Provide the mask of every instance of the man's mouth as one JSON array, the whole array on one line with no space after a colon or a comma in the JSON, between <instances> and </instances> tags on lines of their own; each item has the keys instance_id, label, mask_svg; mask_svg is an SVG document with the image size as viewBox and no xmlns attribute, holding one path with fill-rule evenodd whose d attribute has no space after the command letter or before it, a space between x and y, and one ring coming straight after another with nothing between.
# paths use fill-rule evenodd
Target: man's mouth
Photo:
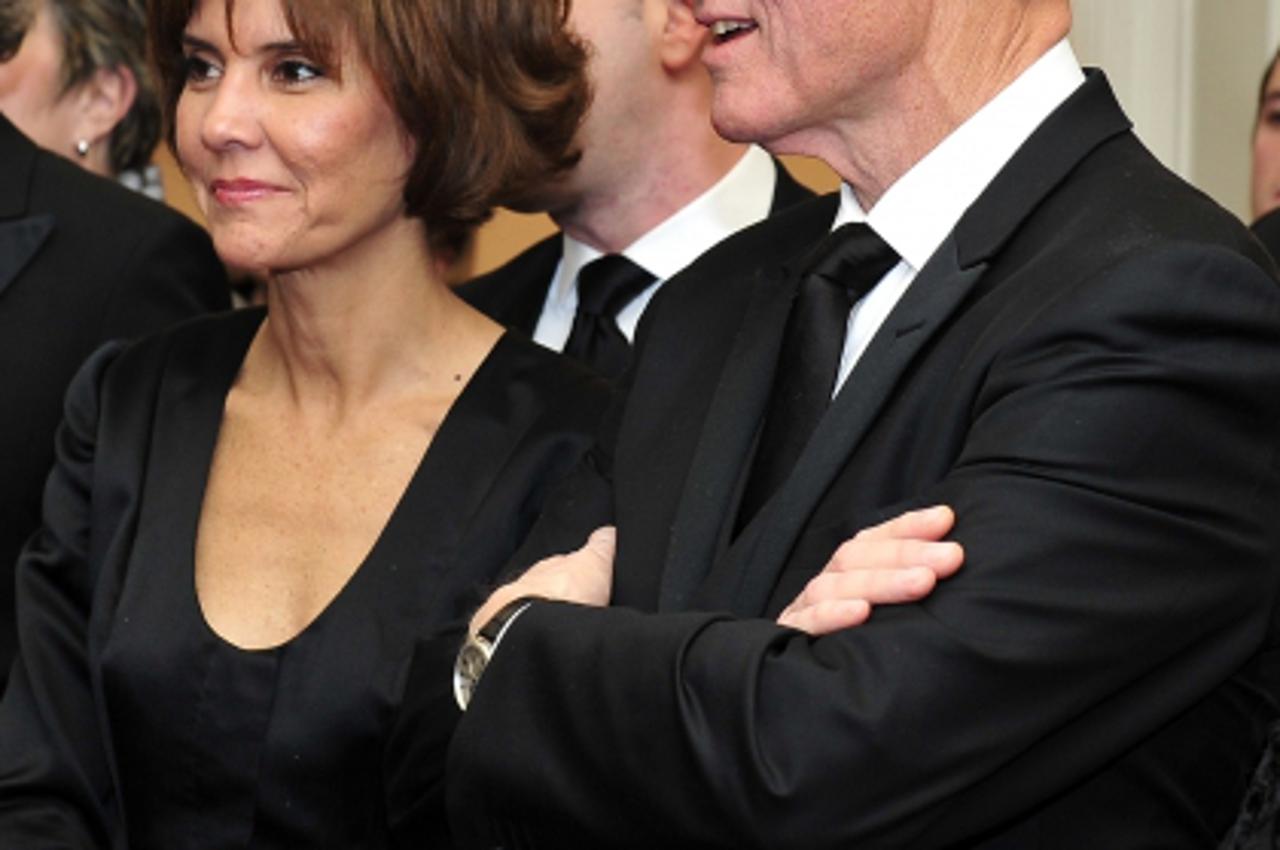
<instances>
[{"instance_id":1,"label":"man's mouth","mask_svg":"<svg viewBox=\"0 0 1280 850\"><path fill-rule=\"evenodd\" d=\"M717 20L710 24L710 28L714 43L723 44L755 30L757 26L754 21L744 20Z\"/></svg>"}]
</instances>

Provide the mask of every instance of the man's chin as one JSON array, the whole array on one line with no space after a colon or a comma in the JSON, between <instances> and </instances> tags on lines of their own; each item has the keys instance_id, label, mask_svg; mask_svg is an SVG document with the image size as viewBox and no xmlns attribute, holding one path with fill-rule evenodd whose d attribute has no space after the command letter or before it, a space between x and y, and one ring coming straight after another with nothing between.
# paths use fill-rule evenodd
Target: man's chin
<instances>
[{"instance_id":1,"label":"man's chin","mask_svg":"<svg viewBox=\"0 0 1280 850\"><path fill-rule=\"evenodd\" d=\"M772 151L787 134L787 130L775 120L769 120L767 116L728 108L712 108L712 124L717 133L726 140L737 143L751 143L758 144Z\"/></svg>"}]
</instances>

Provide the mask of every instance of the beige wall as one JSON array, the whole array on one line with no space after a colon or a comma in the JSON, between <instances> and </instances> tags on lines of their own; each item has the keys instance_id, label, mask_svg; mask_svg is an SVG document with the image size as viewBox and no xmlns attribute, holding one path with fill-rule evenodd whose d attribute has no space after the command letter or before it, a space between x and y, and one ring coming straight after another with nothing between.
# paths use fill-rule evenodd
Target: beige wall
<instances>
[{"instance_id":1,"label":"beige wall","mask_svg":"<svg viewBox=\"0 0 1280 850\"><path fill-rule=\"evenodd\" d=\"M1072 41L1082 62L1105 68L1140 137L1165 163L1241 217L1248 217L1249 148L1258 79L1280 39L1280 4L1274 0L1074 0L1076 20Z\"/></svg>"}]
</instances>

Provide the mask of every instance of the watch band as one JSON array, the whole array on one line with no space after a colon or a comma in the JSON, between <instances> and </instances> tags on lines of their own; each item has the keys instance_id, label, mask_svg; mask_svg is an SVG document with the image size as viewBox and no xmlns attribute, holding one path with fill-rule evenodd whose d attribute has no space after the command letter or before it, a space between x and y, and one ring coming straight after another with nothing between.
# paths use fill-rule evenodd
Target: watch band
<instances>
[{"instance_id":1,"label":"watch band","mask_svg":"<svg viewBox=\"0 0 1280 850\"><path fill-rule=\"evenodd\" d=\"M469 635L460 648L455 662L453 680L454 694L459 708L465 711L482 675L507 629L516 618L537 598L524 595L504 604L474 635Z\"/></svg>"}]
</instances>

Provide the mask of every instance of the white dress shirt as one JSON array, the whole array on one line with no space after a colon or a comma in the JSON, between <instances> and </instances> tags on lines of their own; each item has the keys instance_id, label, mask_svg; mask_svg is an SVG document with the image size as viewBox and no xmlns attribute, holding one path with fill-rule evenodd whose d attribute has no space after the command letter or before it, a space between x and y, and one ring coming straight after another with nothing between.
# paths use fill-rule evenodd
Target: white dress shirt
<instances>
[{"instance_id":1,"label":"white dress shirt","mask_svg":"<svg viewBox=\"0 0 1280 850\"><path fill-rule=\"evenodd\" d=\"M622 252L626 257L654 275L658 280L619 312L616 318L620 331L630 341L646 306L661 285L716 244L736 232L765 218L772 207L778 174L772 159L762 148L751 146L747 152L723 178L701 195L631 244ZM601 256L601 252L565 234L562 258L553 278L534 335L534 341L554 350L562 350L569 337L578 302L576 281L580 268Z\"/></svg>"},{"instance_id":2,"label":"white dress shirt","mask_svg":"<svg viewBox=\"0 0 1280 850\"><path fill-rule=\"evenodd\" d=\"M903 258L851 309L835 390L839 391L879 328L922 268L959 222L963 215L1043 121L1084 82L1084 74L1068 42L1063 39L896 181L869 212L862 209L849 184L841 187L841 205L831 229L852 222L865 222Z\"/></svg>"}]
</instances>

